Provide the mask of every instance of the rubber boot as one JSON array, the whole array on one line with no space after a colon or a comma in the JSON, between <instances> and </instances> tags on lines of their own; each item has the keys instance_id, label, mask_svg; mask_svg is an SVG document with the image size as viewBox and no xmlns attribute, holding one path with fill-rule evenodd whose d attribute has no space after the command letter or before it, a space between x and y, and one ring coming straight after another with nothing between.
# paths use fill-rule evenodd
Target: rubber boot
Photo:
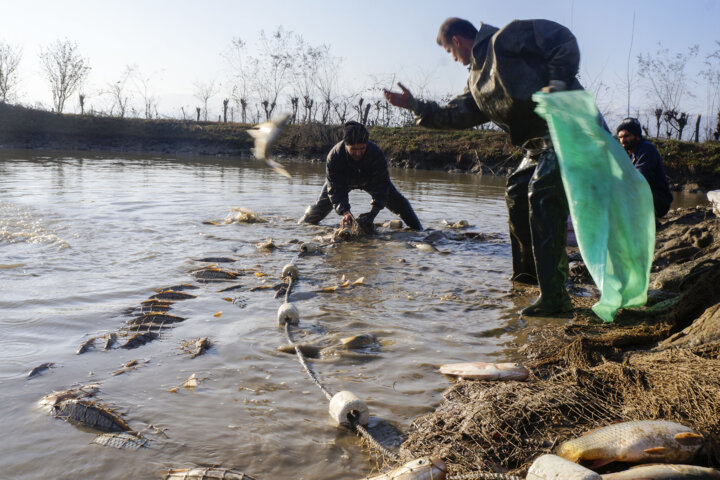
<instances>
[{"instance_id":1,"label":"rubber boot","mask_svg":"<svg viewBox=\"0 0 720 480\"><path fill-rule=\"evenodd\" d=\"M397 190L395 186L391 183L388 192L388 196L386 208L400 217L403 221L410 229L420 231L424 230L409 201Z\"/></svg>"},{"instance_id":2,"label":"rubber boot","mask_svg":"<svg viewBox=\"0 0 720 480\"><path fill-rule=\"evenodd\" d=\"M568 275L568 262L566 248L568 206L561 179L558 163L554 150L550 149L538 155L537 166L529 184L530 224L533 253L540 292L539 298L531 305L523 310L522 314L528 316L549 316L566 313L572 309L572 304L565 287Z\"/></svg>"},{"instance_id":3,"label":"rubber boot","mask_svg":"<svg viewBox=\"0 0 720 480\"><path fill-rule=\"evenodd\" d=\"M323 188L321 193L316 203L308 207L305 211L303 217L299 218L298 224L307 223L316 225L326 217L332 210L332 204L329 198L327 190L327 182Z\"/></svg>"},{"instance_id":4,"label":"rubber boot","mask_svg":"<svg viewBox=\"0 0 720 480\"><path fill-rule=\"evenodd\" d=\"M521 163L513 174L508 178L505 195L509 221L509 231L511 243L513 272L510 281L533 285L537 285L537 278L532 248L532 240L530 228L530 213L528 195L528 185L535 170L536 164L535 160L526 157Z\"/></svg>"}]
</instances>

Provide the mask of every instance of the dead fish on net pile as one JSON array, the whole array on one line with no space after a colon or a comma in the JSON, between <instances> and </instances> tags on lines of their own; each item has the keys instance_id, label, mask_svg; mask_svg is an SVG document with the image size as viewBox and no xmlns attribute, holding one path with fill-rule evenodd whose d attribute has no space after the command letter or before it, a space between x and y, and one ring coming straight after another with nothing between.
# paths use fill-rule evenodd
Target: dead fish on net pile
<instances>
[{"instance_id":1,"label":"dead fish on net pile","mask_svg":"<svg viewBox=\"0 0 720 480\"><path fill-rule=\"evenodd\" d=\"M277 247L274 243L273 238L269 238L267 241L258 243L255 247L259 250L263 250L270 251L277 249Z\"/></svg>"},{"instance_id":2,"label":"dead fish on net pile","mask_svg":"<svg viewBox=\"0 0 720 480\"><path fill-rule=\"evenodd\" d=\"M94 349L94 346L96 339L97 341L96 337L92 337L81 343L76 352L76 354L81 354L93 349Z\"/></svg>"},{"instance_id":3,"label":"dead fish on net pile","mask_svg":"<svg viewBox=\"0 0 720 480\"><path fill-rule=\"evenodd\" d=\"M720 471L710 468L688 465L657 464L637 466L625 471L601 475L603 480L666 480L699 479L720 479Z\"/></svg>"},{"instance_id":4,"label":"dead fish on net pile","mask_svg":"<svg viewBox=\"0 0 720 480\"><path fill-rule=\"evenodd\" d=\"M55 366L54 362L46 362L35 367L28 372L27 377L27 378L31 378Z\"/></svg>"},{"instance_id":5,"label":"dead fish on net pile","mask_svg":"<svg viewBox=\"0 0 720 480\"><path fill-rule=\"evenodd\" d=\"M366 477L366 480L444 480L446 475L446 466L444 462L436 457L423 457L407 463L404 465L382 475L370 477Z\"/></svg>"},{"instance_id":6,"label":"dead fish on net pile","mask_svg":"<svg viewBox=\"0 0 720 480\"><path fill-rule=\"evenodd\" d=\"M190 354L190 358L194 358L204 353L212 346L212 342L206 337L196 338L197 339L189 340L184 342L181 348L186 353Z\"/></svg>"},{"instance_id":7,"label":"dead fish on net pile","mask_svg":"<svg viewBox=\"0 0 720 480\"><path fill-rule=\"evenodd\" d=\"M71 389L53 392L53 393L43 396L39 403L40 406L51 411L58 405L68 400L73 399L92 398L99 390L99 384L90 384Z\"/></svg>"},{"instance_id":8,"label":"dead fish on net pile","mask_svg":"<svg viewBox=\"0 0 720 480\"><path fill-rule=\"evenodd\" d=\"M277 348L278 351L283 353L294 354L296 353L296 347L306 357L316 359L320 358L321 354L322 348L313 345L303 344L296 344L294 345L282 345Z\"/></svg>"},{"instance_id":9,"label":"dead fish on net pile","mask_svg":"<svg viewBox=\"0 0 720 480\"><path fill-rule=\"evenodd\" d=\"M118 432L131 430L125 421L105 406L91 401L78 399L69 399L62 402L54 407L53 415L68 422L103 432Z\"/></svg>"},{"instance_id":10,"label":"dead fish on net pile","mask_svg":"<svg viewBox=\"0 0 720 480\"><path fill-rule=\"evenodd\" d=\"M170 469L165 475L164 480L256 480L255 478L238 471L222 468L189 468L185 469Z\"/></svg>"},{"instance_id":11,"label":"dead fish on net pile","mask_svg":"<svg viewBox=\"0 0 720 480\"><path fill-rule=\"evenodd\" d=\"M611 425L593 430L579 438L567 441L559 446L558 455L574 462L592 461L591 469L616 461L636 463L648 462L683 463L689 461L696 454L703 442L703 436L683 425L670 421L648 420L646 421L632 421Z\"/></svg>"},{"instance_id":12,"label":"dead fish on net pile","mask_svg":"<svg viewBox=\"0 0 720 480\"><path fill-rule=\"evenodd\" d=\"M180 291L170 290L166 290L151 296L150 299L163 300L179 300L192 299L197 297L191 294L185 293Z\"/></svg>"},{"instance_id":13,"label":"dead fish on net pile","mask_svg":"<svg viewBox=\"0 0 720 480\"><path fill-rule=\"evenodd\" d=\"M131 336L120 348L129 349L134 349L146 344L159 338L159 333L149 331L144 333L138 333Z\"/></svg>"},{"instance_id":14,"label":"dead fish on net pile","mask_svg":"<svg viewBox=\"0 0 720 480\"><path fill-rule=\"evenodd\" d=\"M236 279L238 275L236 273L218 268L205 268L191 272L194 277L199 280L208 281L213 281L232 280Z\"/></svg>"},{"instance_id":15,"label":"dead fish on net pile","mask_svg":"<svg viewBox=\"0 0 720 480\"><path fill-rule=\"evenodd\" d=\"M498 363L476 362L467 362L465 363L444 364L439 367L440 372L446 375L456 376L464 379L481 380L515 380L522 381L527 379L530 373L528 369L522 365L517 363Z\"/></svg>"},{"instance_id":16,"label":"dead fish on net pile","mask_svg":"<svg viewBox=\"0 0 720 480\"><path fill-rule=\"evenodd\" d=\"M107 446L119 449L123 449L136 450L143 447L149 447L149 440L137 432L121 432L117 433L106 433L98 436L91 442L103 446Z\"/></svg>"}]
</instances>

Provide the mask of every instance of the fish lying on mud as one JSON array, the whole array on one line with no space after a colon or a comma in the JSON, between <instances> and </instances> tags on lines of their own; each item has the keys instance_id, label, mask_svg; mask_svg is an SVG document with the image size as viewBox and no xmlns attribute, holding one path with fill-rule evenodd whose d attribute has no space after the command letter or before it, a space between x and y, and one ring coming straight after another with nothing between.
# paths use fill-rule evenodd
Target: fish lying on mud
<instances>
[{"instance_id":1,"label":"fish lying on mud","mask_svg":"<svg viewBox=\"0 0 720 480\"><path fill-rule=\"evenodd\" d=\"M465 363L444 364L439 367L440 372L446 375L456 376L464 379L483 380L515 380L522 381L527 379L530 373L528 369L522 365L517 363L498 363L476 362L467 362Z\"/></svg>"},{"instance_id":2,"label":"fish lying on mud","mask_svg":"<svg viewBox=\"0 0 720 480\"><path fill-rule=\"evenodd\" d=\"M695 432L691 428L672 421L647 420L620 423L592 430L581 437L564 442L558 449L558 455L574 462L587 461L592 462L591 469L616 461L638 463L647 462L684 463L692 459L703 443L703 436Z\"/></svg>"},{"instance_id":3,"label":"fish lying on mud","mask_svg":"<svg viewBox=\"0 0 720 480\"><path fill-rule=\"evenodd\" d=\"M691 465L665 464L653 464L637 466L625 471L601 475L603 480L667 480L700 479L705 480L720 479L720 471L710 468Z\"/></svg>"},{"instance_id":4,"label":"fish lying on mud","mask_svg":"<svg viewBox=\"0 0 720 480\"><path fill-rule=\"evenodd\" d=\"M163 480L256 480L255 478L241 472L224 468L210 467L208 468L194 468L170 469L165 475Z\"/></svg>"},{"instance_id":5,"label":"fish lying on mud","mask_svg":"<svg viewBox=\"0 0 720 480\"><path fill-rule=\"evenodd\" d=\"M407 463L404 465L382 475L370 477L366 477L367 480L444 480L446 475L446 466L444 462L436 457L422 457Z\"/></svg>"},{"instance_id":6,"label":"fish lying on mud","mask_svg":"<svg viewBox=\"0 0 720 480\"><path fill-rule=\"evenodd\" d=\"M55 366L54 362L47 362L39 365L30 370L27 375L27 378L31 378Z\"/></svg>"}]
</instances>

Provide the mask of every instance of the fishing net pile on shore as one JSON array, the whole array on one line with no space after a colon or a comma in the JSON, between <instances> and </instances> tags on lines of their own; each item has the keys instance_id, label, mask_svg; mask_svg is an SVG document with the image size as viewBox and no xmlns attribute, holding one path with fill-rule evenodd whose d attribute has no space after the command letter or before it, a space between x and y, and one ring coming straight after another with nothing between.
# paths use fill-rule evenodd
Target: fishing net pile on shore
<instances>
[{"instance_id":1,"label":"fishing net pile on shore","mask_svg":"<svg viewBox=\"0 0 720 480\"><path fill-rule=\"evenodd\" d=\"M651 278L652 300L645 308L621 311L613 324L597 324L588 305L576 305L575 318L566 325L539 327L530 332L530 340L518 350L528 359L524 363L532 372L528 382L505 382L457 381L444 394L444 400L434 412L417 419L402 449L403 457L414 458L424 455L438 455L448 464L448 475L457 475L480 471L524 475L533 460L542 454L551 453L565 440L579 436L592 429L623 421L658 419L671 420L688 425L707 439L695 463L718 467L720 463L720 287L720 220L705 208L674 212L658 231L655 260Z\"/></svg>"}]
</instances>

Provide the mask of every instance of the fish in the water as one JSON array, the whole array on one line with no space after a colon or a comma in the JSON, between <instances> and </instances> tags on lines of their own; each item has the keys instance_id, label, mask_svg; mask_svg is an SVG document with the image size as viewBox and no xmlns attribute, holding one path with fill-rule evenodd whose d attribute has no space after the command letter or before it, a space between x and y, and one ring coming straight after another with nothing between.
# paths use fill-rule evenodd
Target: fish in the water
<instances>
[{"instance_id":1,"label":"fish in the water","mask_svg":"<svg viewBox=\"0 0 720 480\"><path fill-rule=\"evenodd\" d=\"M213 467L203 467L201 468L193 468L171 469L167 472L163 480L254 480L256 479L244 473L237 471L223 468Z\"/></svg>"},{"instance_id":2,"label":"fish in the water","mask_svg":"<svg viewBox=\"0 0 720 480\"><path fill-rule=\"evenodd\" d=\"M39 402L40 406L51 409L70 399L92 398L99 390L99 384L88 384L76 388L54 392L44 396Z\"/></svg>"},{"instance_id":3,"label":"fish in the water","mask_svg":"<svg viewBox=\"0 0 720 480\"><path fill-rule=\"evenodd\" d=\"M180 300L196 298L196 296L182 292L171 290L165 290L154 295L150 297L150 299L163 300Z\"/></svg>"},{"instance_id":4,"label":"fish in the water","mask_svg":"<svg viewBox=\"0 0 720 480\"><path fill-rule=\"evenodd\" d=\"M574 462L587 461L593 462L591 468L601 466L616 461L636 463L647 462L682 463L689 461L696 453L703 443L703 436L695 432L691 428L675 422L659 420L647 420L645 421L633 421L615 424L593 430L578 438L564 442L559 448L558 455Z\"/></svg>"},{"instance_id":5,"label":"fish in the water","mask_svg":"<svg viewBox=\"0 0 720 480\"><path fill-rule=\"evenodd\" d=\"M127 340L125 344L121 345L121 348L128 349L132 349L137 348L159 338L159 334L155 332L146 332L144 333L138 333L133 335Z\"/></svg>"},{"instance_id":6,"label":"fish in the water","mask_svg":"<svg viewBox=\"0 0 720 480\"><path fill-rule=\"evenodd\" d=\"M104 432L111 432L130 431L131 429L123 419L106 407L90 401L75 399L69 399L55 406L54 415L58 418L96 430Z\"/></svg>"},{"instance_id":7,"label":"fish in the water","mask_svg":"<svg viewBox=\"0 0 720 480\"><path fill-rule=\"evenodd\" d=\"M362 334L344 338L341 339L341 342L344 347L349 349L356 348L362 348L374 345L377 343L377 339L374 334L367 333L369 334Z\"/></svg>"},{"instance_id":8,"label":"fish in the water","mask_svg":"<svg viewBox=\"0 0 720 480\"><path fill-rule=\"evenodd\" d=\"M444 480L446 475L446 466L444 462L436 457L421 457L382 475L370 477L365 477L369 480Z\"/></svg>"},{"instance_id":9,"label":"fish in the water","mask_svg":"<svg viewBox=\"0 0 720 480\"><path fill-rule=\"evenodd\" d=\"M413 246L419 250L426 252L438 252L438 249L433 245L429 243L423 243L425 242L421 243L417 243L413 245Z\"/></svg>"},{"instance_id":10,"label":"fish in the water","mask_svg":"<svg viewBox=\"0 0 720 480\"><path fill-rule=\"evenodd\" d=\"M218 268L205 268L203 269L197 270L192 273L194 277L200 280L205 280L209 281L214 280L227 280L236 279L237 275L236 273Z\"/></svg>"},{"instance_id":11,"label":"fish in the water","mask_svg":"<svg viewBox=\"0 0 720 480\"><path fill-rule=\"evenodd\" d=\"M149 441L138 432L119 432L117 433L105 433L98 436L94 439L92 443L104 446L108 446L120 449L136 450L142 447L148 447Z\"/></svg>"},{"instance_id":12,"label":"fish in the water","mask_svg":"<svg viewBox=\"0 0 720 480\"><path fill-rule=\"evenodd\" d=\"M30 370L27 376L29 378L33 377L41 373L46 370L51 368L55 365L54 362L47 362L37 366Z\"/></svg>"},{"instance_id":13,"label":"fish in the water","mask_svg":"<svg viewBox=\"0 0 720 480\"><path fill-rule=\"evenodd\" d=\"M76 354L81 354L93 349L94 349L94 345L96 340L96 337L92 337L81 343L76 352Z\"/></svg>"},{"instance_id":14,"label":"fish in the water","mask_svg":"<svg viewBox=\"0 0 720 480\"><path fill-rule=\"evenodd\" d=\"M465 363L444 364L440 366L440 372L447 375L456 376L466 379L489 380L526 380L529 375L528 369L522 365L517 363L498 363L476 362L467 362Z\"/></svg>"},{"instance_id":15,"label":"fish in the water","mask_svg":"<svg viewBox=\"0 0 720 480\"><path fill-rule=\"evenodd\" d=\"M282 345L277 348L278 351L284 353L295 354L297 348L306 357L315 359L320 358L321 354L321 348L317 346L305 344L297 344L293 345Z\"/></svg>"},{"instance_id":16,"label":"fish in the water","mask_svg":"<svg viewBox=\"0 0 720 480\"><path fill-rule=\"evenodd\" d=\"M606 474L601 476L603 480L665 480L702 479L707 480L720 479L720 471L714 469L692 465L674 464L653 464L633 467L628 470L614 473Z\"/></svg>"},{"instance_id":17,"label":"fish in the water","mask_svg":"<svg viewBox=\"0 0 720 480\"><path fill-rule=\"evenodd\" d=\"M212 342L206 337L198 338L184 342L182 346L183 351L189 354L192 359L202 354L208 350L212 346Z\"/></svg>"},{"instance_id":18,"label":"fish in the water","mask_svg":"<svg viewBox=\"0 0 720 480\"><path fill-rule=\"evenodd\" d=\"M247 131L254 139L254 146L253 153L256 158L260 160L264 160L266 164L278 173L288 178L292 178L289 172L279 163L271 159L272 150L282 132L290 119L290 115L285 114L272 121L265 122L258 125L253 129Z\"/></svg>"}]
</instances>

